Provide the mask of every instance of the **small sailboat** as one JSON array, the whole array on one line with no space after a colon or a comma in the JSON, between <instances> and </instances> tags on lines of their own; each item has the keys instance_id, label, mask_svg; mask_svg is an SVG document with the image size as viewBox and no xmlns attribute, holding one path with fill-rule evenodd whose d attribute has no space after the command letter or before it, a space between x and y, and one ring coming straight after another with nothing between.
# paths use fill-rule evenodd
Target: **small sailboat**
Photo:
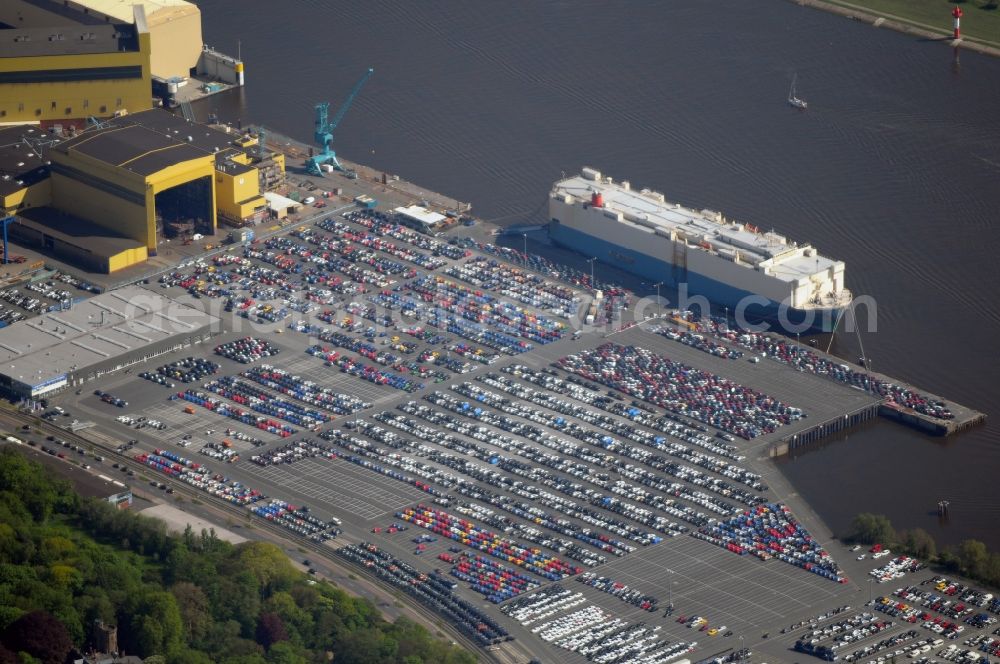
<instances>
[{"instance_id":1,"label":"small sailboat","mask_svg":"<svg viewBox=\"0 0 1000 664\"><path fill-rule=\"evenodd\" d=\"M793 78L788 97L788 103L793 107L801 109L808 109L808 103L804 100L796 96L796 86L797 74L793 76Z\"/></svg>"}]
</instances>

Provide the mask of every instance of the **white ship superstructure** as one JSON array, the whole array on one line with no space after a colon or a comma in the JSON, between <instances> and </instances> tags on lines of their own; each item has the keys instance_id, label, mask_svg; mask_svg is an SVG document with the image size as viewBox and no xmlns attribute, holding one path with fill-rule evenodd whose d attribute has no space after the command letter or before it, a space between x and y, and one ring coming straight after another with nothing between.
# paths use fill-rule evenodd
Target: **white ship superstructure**
<instances>
[{"instance_id":1,"label":"white ship superstructure","mask_svg":"<svg viewBox=\"0 0 1000 664\"><path fill-rule=\"evenodd\" d=\"M844 286L845 263L821 255L812 245L790 242L785 236L744 223L725 219L721 213L709 210L693 210L667 201L663 194L647 189L633 190L628 181L616 182L591 168L584 168L580 174L556 182L550 196L550 236L559 243L652 280L678 286L686 283L690 294L700 294L722 305L756 307L774 316L784 306L789 321L794 322L808 315L819 329L827 329L851 301L851 294ZM757 295L751 303L745 299Z\"/></svg>"}]
</instances>

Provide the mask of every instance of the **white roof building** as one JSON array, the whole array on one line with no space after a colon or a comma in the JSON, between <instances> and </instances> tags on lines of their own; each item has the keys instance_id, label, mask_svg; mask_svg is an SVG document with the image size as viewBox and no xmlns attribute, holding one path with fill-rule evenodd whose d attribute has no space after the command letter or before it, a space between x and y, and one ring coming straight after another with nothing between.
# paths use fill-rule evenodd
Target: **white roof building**
<instances>
[{"instance_id":1,"label":"white roof building","mask_svg":"<svg viewBox=\"0 0 1000 664\"><path fill-rule=\"evenodd\" d=\"M399 207L395 208L394 212L407 219L421 224L426 227L434 227L446 219L446 216L438 213L432 212L421 206L412 205L405 207Z\"/></svg>"}]
</instances>

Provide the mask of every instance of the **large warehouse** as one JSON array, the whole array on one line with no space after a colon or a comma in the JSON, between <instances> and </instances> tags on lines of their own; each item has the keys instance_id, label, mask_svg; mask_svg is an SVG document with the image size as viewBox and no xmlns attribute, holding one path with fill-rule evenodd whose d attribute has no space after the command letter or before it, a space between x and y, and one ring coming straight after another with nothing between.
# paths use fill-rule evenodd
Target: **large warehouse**
<instances>
[{"instance_id":1,"label":"large warehouse","mask_svg":"<svg viewBox=\"0 0 1000 664\"><path fill-rule=\"evenodd\" d=\"M7 176L0 180L1 213L17 216L20 223L8 227L14 241L93 272L112 273L139 263L156 254L161 240L215 235L218 217L235 227L263 222L268 212L263 186L284 177L284 156L257 149L256 138L188 121L160 108L110 119L70 138L47 137L38 127L9 127L0 129L0 168Z\"/></svg>"},{"instance_id":2,"label":"large warehouse","mask_svg":"<svg viewBox=\"0 0 1000 664\"><path fill-rule=\"evenodd\" d=\"M205 47L202 40L201 13L196 4L183 0L1 0L0 5L0 124L17 122L83 128L90 117L103 118L126 112L133 113L152 108L154 94L173 106L179 90L187 90L189 98L231 86L243 86L244 66L240 60Z\"/></svg>"},{"instance_id":3,"label":"large warehouse","mask_svg":"<svg viewBox=\"0 0 1000 664\"><path fill-rule=\"evenodd\" d=\"M205 341L220 331L220 320L216 317L143 288L132 286L99 295L69 309L18 322L6 327L0 345L0 390L15 398L34 398L72 387L162 354Z\"/></svg>"},{"instance_id":4,"label":"large warehouse","mask_svg":"<svg viewBox=\"0 0 1000 664\"><path fill-rule=\"evenodd\" d=\"M211 148L187 140L188 135L172 134L139 124L130 116L128 120L103 129L94 130L62 142L50 149L52 202L55 207L87 219L143 244L150 255L155 255L157 247L157 223L168 224L181 221L191 223L198 234L213 235L216 227L214 177L215 149L226 147L231 139L223 133Z\"/></svg>"},{"instance_id":5,"label":"large warehouse","mask_svg":"<svg viewBox=\"0 0 1000 664\"><path fill-rule=\"evenodd\" d=\"M152 91L150 38L143 7L128 5L128 21L111 23L80 12L62 11L63 3L28 0L3 0L0 4L0 29L0 51L0 123L57 123L82 127L88 117L107 117L123 111L141 111L152 107Z\"/></svg>"}]
</instances>

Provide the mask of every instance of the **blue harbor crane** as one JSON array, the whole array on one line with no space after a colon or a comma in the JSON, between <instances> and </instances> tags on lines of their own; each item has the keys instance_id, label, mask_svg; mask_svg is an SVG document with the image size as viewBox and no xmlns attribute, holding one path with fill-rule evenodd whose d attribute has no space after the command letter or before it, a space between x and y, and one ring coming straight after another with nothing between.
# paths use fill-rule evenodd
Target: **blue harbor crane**
<instances>
[{"instance_id":1,"label":"blue harbor crane","mask_svg":"<svg viewBox=\"0 0 1000 664\"><path fill-rule=\"evenodd\" d=\"M333 139L333 133L349 109L354 100L362 88L374 73L374 68L369 68L365 74L360 78L332 120L328 120L329 103L325 102L316 104L315 109L316 113L315 140L323 151L309 158L307 162L307 171L314 175L322 175L321 165L332 163L337 170L343 170L331 146Z\"/></svg>"}]
</instances>

